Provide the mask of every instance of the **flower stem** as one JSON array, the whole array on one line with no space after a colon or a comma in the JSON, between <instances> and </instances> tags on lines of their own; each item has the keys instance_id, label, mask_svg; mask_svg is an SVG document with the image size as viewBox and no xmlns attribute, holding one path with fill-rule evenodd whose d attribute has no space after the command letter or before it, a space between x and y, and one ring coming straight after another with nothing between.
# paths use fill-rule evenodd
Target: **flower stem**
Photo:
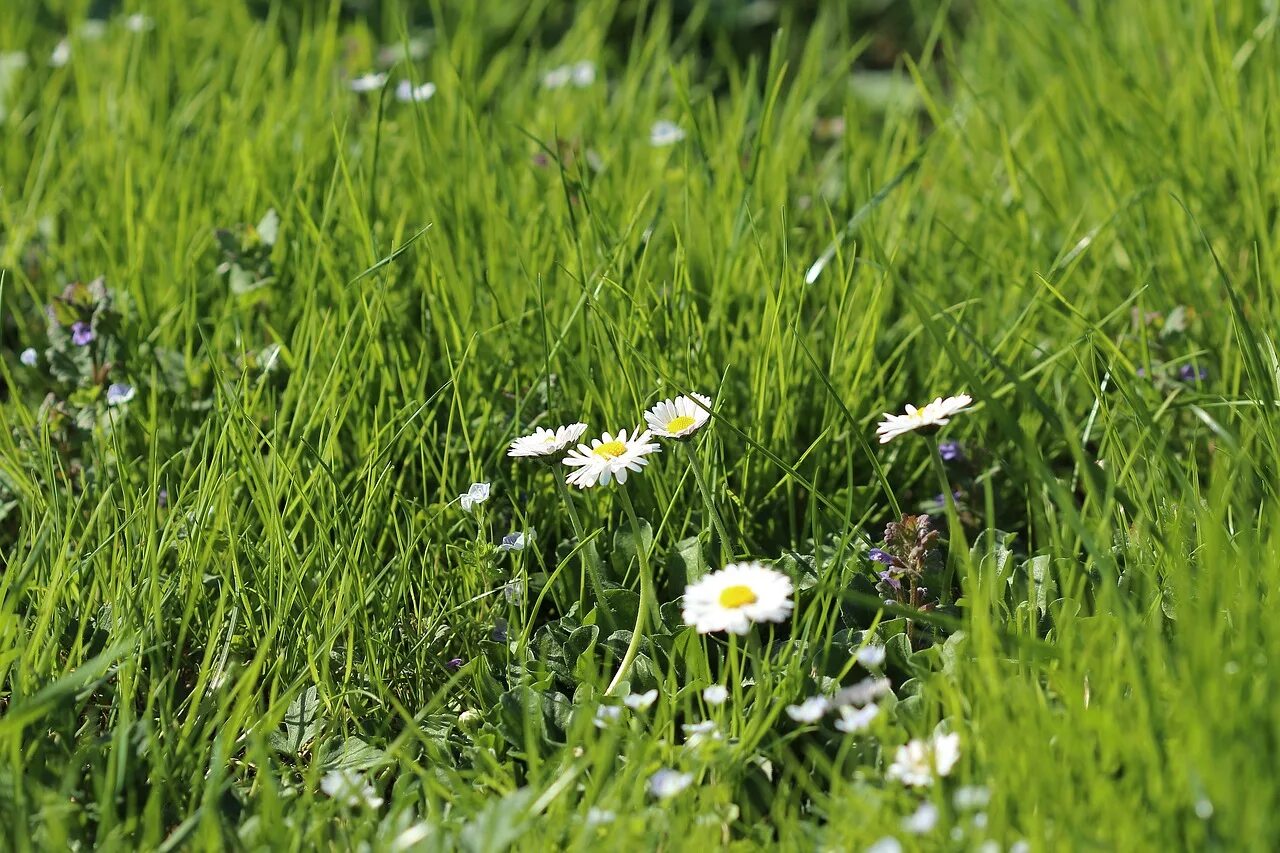
<instances>
[{"instance_id":1,"label":"flower stem","mask_svg":"<svg viewBox=\"0 0 1280 853\"><path fill-rule=\"evenodd\" d=\"M949 540L955 541L967 550L967 545L955 500L941 456L936 436L930 434L927 438L929 449L930 464L940 483L949 530ZM946 570L944 576L943 588L939 592L939 603L945 606L949 602L954 573L954 562L948 553Z\"/></svg>"},{"instance_id":2,"label":"flower stem","mask_svg":"<svg viewBox=\"0 0 1280 853\"><path fill-rule=\"evenodd\" d=\"M594 542L588 543L582 526L565 483L557 472L552 473L556 484L558 493L567 510L574 533L582 550L581 559L583 568L588 578L607 629L613 629L613 614L605 597L598 552L595 547Z\"/></svg>"},{"instance_id":3,"label":"flower stem","mask_svg":"<svg viewBox=\"0 0 1280 853\"><path fill-rule=\"evenodd\" d=\"M690 441L683 441L682 444L703 500L706 511L710 518L720 542L722 563L727 563L733 554L724 522L716 508L711 490L703 475L696 456Z\"/></svg>"},{"instance_id":4,"label":"flower stem","mask_svg":"<svg viewBox=\"0 0 1280 853\"><path fill-rule=\"evenodd\" d=\"M631 639L616 673L605 691L606 695L611 694L626 677L638 653L648 614L649 603L654 594L648 559L648 549L644 543L642 527L625 488L619 487L617 492L620 496L624 509L632 524L640 570L640 589L636 620Z\"/></svg>"}]
</instances>

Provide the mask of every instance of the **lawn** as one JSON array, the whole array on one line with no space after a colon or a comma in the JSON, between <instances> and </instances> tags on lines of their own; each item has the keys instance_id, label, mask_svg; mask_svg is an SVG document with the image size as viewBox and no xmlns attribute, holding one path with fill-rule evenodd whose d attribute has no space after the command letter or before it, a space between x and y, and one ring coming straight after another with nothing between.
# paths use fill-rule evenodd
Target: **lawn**
<instances>
[{"instance_id":1,"label":"lawn","mask_svg":"<svg viewBox=\"0 0 1280 853\"><path fill-rule=\"evenodd\" d=\"M328 0L6 0L0 32L0 826L11 849L283 850L1266 850L1280 837L1280 715L1271 707L1280 682L1280 355L1280 159L1280 6L1269 0L800 0L499 0L411 3Z\"/></svg>"}]
</instances>

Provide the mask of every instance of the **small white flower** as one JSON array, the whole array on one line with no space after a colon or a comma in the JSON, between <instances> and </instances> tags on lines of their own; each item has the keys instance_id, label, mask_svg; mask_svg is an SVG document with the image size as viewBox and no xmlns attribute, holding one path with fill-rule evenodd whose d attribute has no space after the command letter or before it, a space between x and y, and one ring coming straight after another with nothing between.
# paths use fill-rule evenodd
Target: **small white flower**
<instances>
[{"instance_id":1,"label":"small white flower","mask_svg":"<svg viewBox=\"0 0 1280 853\"><path fill-rule=\"evenodd\" d=\"M554 430L538 427L533 434L514 439L506 453L510 457L537 458L557 456L581 437L588 427L585 423L576 423L565 426L560 426Z\"/></svg>"},{"instance_id":2,"label":"small white flower","mask_svg":"<svg viewBox=\"0 0 1280 853\"><path fill-rule=\"evenodd\" d=\"M879 714L880 710L879 706L873 702L860 709L856 709L849 706L843 706L839 708L841 719L834 723L836 729L848 734L857 733L866 730Z\"/></svg>"},{"instance_id":3,"label":"small white flower","mask_svg":"<svg viewBox=\"0 0 1280 853\"><path fill-rule=\"evenodd\" d=\"M819 722L829 708L829 701L826 697L816 696L807 699L798 705L788 705L785 710L788 716L794 721L807 724Z\"/></svg>"},{"instance_id":4,"label":"small white flower","mask_svg":"<svg viewBox=\"0 0 1280 853\"><path fill-rule=\"evenodd\" d=\"M59 68L66 66L70 60L71 56L71 48L68 40L64 38L57 43L50 56L49 63L52 67Z\"/></svg>"},{"instance_id":5,"label":"small white flower","mask_svg":"<svg viewBox=\"0 0 1280 853\"><path fill-rule=\"evenodd\" d=\"M571 83L576 87L583 88L592 85L596 79L596 65L587 59L570 65L559 66L551 69L543 74L541 81L543 88L554 90L562 88Z\"/></svg>"},{"instance_id":6,"label":"small white flower","mask_svg":"<svg viewBox=\"0 0 1280 853\"><path fill-rule=\"evenodd\" d=\"M895 838L891 836L886 836L879 839L866 849L865 853L902 853L903 849L902 844Z\"/></svg>"},{"instance_id":7,"label":"small white flower","mask_svg":"<svg viewBox=\"0 0 1280 853\"><path fill-rule=\"evenodd\" d=\"M682 617L685 624L694 626L699 633L725 631L736 634L746 634L754 622L783 622L789 618L793 605L791 600L792 582L790 578L757 562L729 564L719 571L710 573L685 589Z\"/></svg>"},{"instance_id":8,"label":"small white flower","mask_svg":"<svg viewBox=\"0 0 1280 853\"><path fill-rule=\"evenodd\" d=\"M459 499L462 509L467 512L471 512L475 506L486 501L490 496L490 483L484 482L476 482L471 485L467 493L460 495Z\"/></svg>"},{"instance_id":9,"label":"small white flower","mask_svg":"<svg viewBox=\"0 0 1280 853\"><path fill-rule=\"evenodd\" d=\"M700 748L703 744L719 740L723 737L715 722L711 720L705 720L697 723L683 725L682 728L686 736L685 746L692 749Z\"/></svg>"},{"instance_id":10,"label":"small white flower","mask_svg":"<svg viewBox=\"0 0 1280 853\"><path fill-rule=\"evenodd\" d=\"M886 648L882 645L869 645L861 648L857 651L856 656L857 661L865 667L870 668L878 668L884 663L886 655Z\"/></svg>"},{"instance_id":11,"label":"small white flower","mask_svg":"<svg viewBox=\"0 0 1280 853\"><path fill-rule=\"evenodd\" d=\"M350 90L357 93L365 93L380 90L387 83L388 75L384 73L371 73L349 80L347 85Z\"/></svg>"},{"instance_id":12,"label":"small white flower","mask_svg":"<svg viewBox=\"0 0 1280 853\"><path fill-rule=\"evenodd\" d=\"M410 80L401 80L398 84L394 94L399 102L424 102L432 98L436 91L435 83L427 82L415 87Z\"/></svg>"},{"instance_id":13,"label":"small white flower","mask_svg":"<svg viewBox=\"0 0 1280 853\"><path fill-rule=\"evenodd\" d=\"M552 90L562 88L571 81L573 73L571 67L566 65L553 68L544 73L541 80L542 87Z\"/></svg>"},{"instance_id":14,"label":"small white flower","mask_svg":"<svg viewBox=\"0 0 1280 853\"><path fill-rule=\"evenodd\" d=\"M936 777L944 777L948 775L959 759L959 736L953 733L933 736L928 742L916 739L898 748L893 762L886 771L886 777L912 787L923 787L932 785Z\"/></svg>"},{"instance_id":15,"label":"small white flower","mask_svg":"<svg viewBox=\"0 0 1280 853\"><path fill-rule=\"evenodd\" d=\"M328 773L321 779L321 787L325 794L351 807L364 806L373 809L379 808L384 800L377 796L374 788L366 782L360 774L351 770L336 770Z\"/></svg>"},{"instance_id":16,"label":"small white flower","mask_svg":"<svg viewBox=\"0 0 1280 853\"><path fill-rule=\"evenodd\" d=\"M602 729L621 718L622 708L617 706L602 705L597 707L593 720L595 726Z\"/></svg>"},{"instance_id":17,"label":"small white flower","mask_svg":"<svg viewBox=\"0 0 1280 853\"><path fill-rule=\"evenodd\" d=\"M709 419L712 402L709 397L696 393L686 396L681 396L674 399L661 401L645 413L645 419L650 431L659 436L675 439L685 439L691 437L703 427Z\"/></svg>"},{"instance_id":18,"label":"small white flower","mask_svg":"<svg viewBox=\"0 0 1280 853\"><path fill-rule=\"evenodd\" d=\"M964 810L980 809L986 806L990 800L990 791L986 787L969 785L957 788L953 796L953 801L957 809Z\"/></svg>"},{"instance_id":19,"label":"small white flower","mask_svg":"<svg viewBox=\"0 0 1280 853\"><path fill-rule=\"evenodd\" d=\"M889 679L880 677L869 677L855 684L837 691L832 698L832 703L834 707L857 706L863 706L890 692L891 684Z\"/></svg>"},{"instance_id":20,"label":"small white flower","mask_svg":"<svg viewBox=\"0 0 1280 853\"><path fill-rule=\"evenodd\" d=\"M138 13L127 16L123 24L127 30L134 33L143 33L153 28L154 24L153 19L144 14Z\"/></svg>"},{"instance_id":21,"label":"small white flower","mask_svg":"<svg viewBox=\"0 0 1280 853\"><path fill-rule=\"evenodd\" d=\"M37 352L34 348L28 347L21 352L19 358L20 363L28 367L34 367L38 361L38 356Z\"/></svg>"},{"instance_id":22,"label":"small white flower","mask_svg":"<svg viewBox=\"0 0 1280 853\"><path fill-rule=\"evenodd\" d=\"M596 81L596 67L594 63L588 60L583 60L573 64L571 71L572 82L576 87L583 88L591 86Z\"/></svg>"},{"instance_id":23,"label":"small white flower","mask_svg":"<svg viewBox=\"0 0 1280 853\"><path fill-rule=\"evenodd\" d=\"M947 424L952 416L966 409L972 403L972 399L967 393L944 399L940 397L918 409L909 403L906 407L906 414L900 415L885 413L884 419L877 427L877 434L882 444L907 433L924 428L941 426Z\"/></svg>"},{"instance_id":24,"label":"small white flower","mask_svg":"<svg viewBox=\"0 0 1280 853\"><path fill-rule=\"evenodd\" d=\"M591 827L603 825L611 823L616 819L616 813L608 810L593 807L589 809L586 818L586 824Z\"/></svg>"},{"instance_id":25,"label":"small white flower","mask_svg":"<svg viewBox=\"0 0 1280 853\"><path fill-rule=\"evenodd\" d=\"M709 686L703 690L702 695L705 702L711 705L719 705L724 703L728 699L729 693L728 689L723 685L716 684Z\"/></svg>"},{"instance_id":26,"label":"small white flower","mask_svg":"<svg viewBox=\"0 0 1280 853\"><path fill-rule=\"evenodd\" d=\"M123 383L113 383L108 388L106 395L106 401L109 406L115 406L127 403L133 399L136 393L134 387Z\"/></svg>"},{"instance_id":27,"label":"small white flower","mask_svg":"<svg viewBox=\"0 0 1280 853\"><path fill-rule=\"evenodd\" d=\"M930 833L937 824L939 817L939 811L933 803L927 801L921 803L917 810L911 815L904 819L902 823L903 830L909 833L920 835Z\"/></svg>"},{"instance_id":28,"label":"small white flower","mask_svg":"<svg viewBox=\"0 0 1280 853\"><path fill-rule=\"evenodd\" d=\"M578 469L568 475L566 482L581 489L608 484L615 478L620 485L625 483L629 473L641 471L648 463L647 455L660 451L659 445L651 440L651 435L649 431L639 432L638 426L629 440L626 429L622 429L615 437L606 431L600 439L593 439L591 445L579 444L575 450L570 450L562 462L566 466Z\"/></svg>"},{"instance_id":29,"label":"small white flower","mask_svg":"<svg viewBox=\"0 0 1280 853\"><path fill-rule=\"evenodd\" d=\"M682 141L687 133L677 124L668 120L659 120L652 125L649 138L650 144L655 147L666 147Z\"/></svg>"},{"instance_id":30,"label":"small white flower","mask_svg":"<svg viewBox=\"0 0 1280 853\"><path fill-rule=\"evenodd\" d=\"M632 693L626 696L623 700L624 704L629 708L633 710L640 711L647 710L656 700L659 692L655 689L651 689L641 694Z\"/></svg>"},{"instance_id":31,"label":"small white flower","mask_svg":"<svg viewBox=\"0 0 1280 853\"><path fill-rule=\"evenodd\" d=\"M102 39L106 33L107 29L107 21L99 18L87 18L77 30L77 35L82 39L86 41L98 41Z\"/></svg>"},{"instance_id":32,"label":"small white flower","mask_svg":"<svg viewBox=\"0 0 1280 853\"><path fill-rule=\"evenodd\" d=\"M516 552L524 550L526 546L526 534L523 532L516 532L505 535L502 539L501 543L497 547L498 552Z\"/></svg>"},{"instance_id":33,"label":"small white flower","mask_svg":"<svg viewBox=\"0 0 1280 853\"><path fill-rule=\"evenodd\" d=\"M692 774L684 773L671 769L664 768L655 772L648 780L648 790L651 795L660 799L670 798L685 790L693 781Z\"/></svg>"}]
</instances>

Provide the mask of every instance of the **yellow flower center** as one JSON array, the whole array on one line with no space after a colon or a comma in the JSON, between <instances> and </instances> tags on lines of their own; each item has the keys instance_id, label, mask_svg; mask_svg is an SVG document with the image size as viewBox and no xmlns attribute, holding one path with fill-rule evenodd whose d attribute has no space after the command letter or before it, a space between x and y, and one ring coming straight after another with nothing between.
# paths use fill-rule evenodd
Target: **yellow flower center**
<instances>
[{"instance_id":1,"label":"yellow flower center","mask_svg":"<svg viewBox=\"0 0 1280 853\"><path fill-rule=\"evenodd\" d=\"M610 459L615 458L626 452L626 445L621 441L616 440L604 443L594 448L592 452L596 455L604 459Z\"/></svg>"},{"instance_id":2,"label":"yellow flower center","mask_svg":"<svg viewBox=\"0 0 1280 853\"><path fill-rule=\"evenodd\" d=\"M675 433L679 432L691 426L695 423L695 419L687 415L683 415L675 418L668 422L666 429L668 432Z\"/></svg>"},{"instance_id":3,"label":"yellow flower center","mask_svg":"<svg viewBox=\"0 0 1280 853\"><path fill-rule=\"evenodd\" d=\"M735 609L755 603L759 598L749 586L743 585L734 585L724 588L720 594L719 601L724 608Z\"/></svg>"}]
</instances>

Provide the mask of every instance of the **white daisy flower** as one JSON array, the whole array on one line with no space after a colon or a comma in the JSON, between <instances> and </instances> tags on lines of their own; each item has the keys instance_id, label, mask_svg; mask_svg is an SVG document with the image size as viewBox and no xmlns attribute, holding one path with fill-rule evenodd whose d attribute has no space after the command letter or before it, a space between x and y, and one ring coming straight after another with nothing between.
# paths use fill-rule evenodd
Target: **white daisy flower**
<instances>
[{"instance_id":1,"label":"white daisy flower","mask_svg":"<svg viewBox=\"0 0 1280 853\"><path fill-rule=\"evenodd\" d=\"M938 427L947 424L952 416L966 409L972 402L972 398L966 394L945 398L940 397L918 409L909 403L906 407L906 414L900 415L885 413L884 419L877 427L877 434L882 444L907 433L925 428Z\"/></svg>"},{"instance_id":2,"label":"white daisy flower","mask_svg":"<svg viewBox=\"0 0 1280 853\"><path fill-rule=\"evenodd\" d=\"M684 773L671 769L664 768L657 771L649 778L647 787L650 794L655 797L661 799L669 798L678 794L687 788L693 781L692 774Z\"/></svg>"},{"instance_id":3,"label":"white daisy flower","mask_svg":"<svg viewBox=\"0 0 1280 853\"><path fill-rule=\"evenodd\" d=\"M615 478L620 485L625 483L629 473L641 471L648 462L647 455L660 451L659 444L650 441L651 435L650 431L639 432L638 426L630 439L625 428L615 436L605 432L601 438L592 440L591 446L580 444L561 461L564 465L577 469L566 477L567 484L583 489L599 485L606 485Z\"/></svg>"},{"instance_id":4,"label":"white daisy flower","mask_svg":"<svg viewBox=\"0 0 1280 853\"><path fill-rule=\"evenodd\" d=\"M922 835L931 832L938 823L939 815L939 810L933 803L926 801L921 803L914 813L903 820L902 825L903 830L911 834Z\"/></svg>"},{"instance_id":5,"label":"white daisy flower","mask_svg":"<svg viewBox=\"0 0 1280 853\"><path fill-rule=\"evenodd\" d=\"M632 693L623 698L623 702L627 707L633 710L640 711L647 710L655 701L659 692L655 689L651 689L641 694Z\"/></svg>"},{"instance_id":6,"label":"white daisy flower","mask_svg":"<svg viewBox=\"0 0 1280 853\"><path fill-rule=\"evenodd\" d=\"M34 367L38 361L38 353L34 348L28 347L21 352L19 358L20 363L28 367Z\"/></svg>"},{"instance_id":7,"label":"white daisy flower","mask_svg":"<svg viewBox=\"0 0 1280 853\"><path fill-rule=\"evenodd\" d=\"M923 787L933 785L934 779L947 776L959 760L959 736L953 733L933 736L929 741L915 739L898 748L894 760L886 772L886 777L912 787Z\"/></svg>"},{"instance_id":8,"label":"white daisy flower","mask_svg":"<svg viewBox=\"0 0 1280 853\"><path fill-rule=\"evenodd\" d=\"M655 147L666 147L682 141L687 133L677 124L668 120L659 120L652 125L649 138L650 144Z\"/></svg>"},{"instance_id":9,"label":"white daisy flower","mask_svg":"<svg viewBox=\"0 0 1280 853\"><path fill-rule=\"evenodd\" d=\"M829 701L824 697L816 696L807 699L798 705L788 705L785 710L788 716L794 721L807 724L819 722L829 708Z\"/></svg>"},{"instance_id":10,"label":"white daisy flower","mask_svg":"<svg viewBox=\"0 0 1280 853\"><path fill-rule=\"evenodd\" d=\"M883 665L886 655L886 648L882 645L868 645L859 649L856 654L856 660L865 667L870 668L877 668Z\"/></svg>"},{"instance_id":11,"label":"white daisy flower","mask_svg":"<svg viewBox=\"0 0 1280 853\"><path fill-rule=\"evenodd\" d=\"M52 67L59 68L66 66L70 60L71 56L71 49L69 41L64 38L56 44L50 56L49 63Z\"/></svg>"},{"instance_id":12,"label":"white daisy flower","mask_svg":"<svg viewBox=\"0 0 1280 853\"><path fill-rule=\"evenodd\" d=\"M596 709L593 720L595 726L602 729L621 718L622 708L617 706L600 705Z\"/></svg>"},{"instance_id":13,"label":"white daisy flower","mask_svg":"<svg viewBox=\"0 0 1280 853\"><path fill-rule=\"evenodd\" d=\"M396 87L395 94L396 99L401 102L424 102L432 98L436 91L436 85L430 81L415 87L410 80L401 80Z\"/></svg>"},{"instance_id":14,"label":"white daisy flower","mask_svg":"<svg viewBox=\"0 0 1280 853\"><path fill-rule=\"evenodd\" d=\"M684 623L695 627L699 633L725 631L736 634L746 634L753 622L782 622L787 620L793 607L791 596L793 588L791 578L757 562L729 564L719 571L711 573L685 589L682 618Z\"/></svg>"},{"instance_id":15,"label":"white daisy flower","mask_svg":"<svg viewBox=\"0 0 1280 853\"><path fill-rule=\"evenodd\" d=\"M839 707L841 719L834 723L836 729L848 734L854 734L866 730L879 714L880 710L879 706L873 702L860 709L847 706Z\"/></svg>"},{"instance_id":16,"label":"white daisy flower","mask_svg":"<svg viewBox=\"0 0 1280 853\"><path fill-rule=\"evenodd\" d=\"M586 423L575 423L553 429L538 427L533 434L514 439L506 453L510 457L539 458L557 456L579 438L587 430Z\"/></svg>"},{"instance_id":17,"label":"white daisy flower","mask_svg":"<svg viewBox=\"0 0 1280 853\"><path fill-rule=\"evenodd\" d=\"M325 794L351 807L364 806L373 809L379 808L383 803L383 799L377 796L375 789L364 781L364 777L354 771L347 769L328 772L321 780L321 788Z\"/></svg>"},{"instance_id":18,"label":"white daisy flower","mask_svg":"<svg viewBox=\"0 0 1280 853\"><path fill-rule=\"evenodd\" d=\"M379 90L387 83L388 75L384 73L371 73L349 80L347 85L350 90L357 93L365 93Z\"/></svg>"},{"instance_id":19,"label":"white daisy flower","mask_svg":"<svg viewBox=\"0 0 1280 853\"><path fill-rule=\"evenodd\" d=\"M659 436L680 440L690 438L704 426L709 419L712 402L709 397L696 393L686 396L681 396L674 399L661 401L645 413L644 418L651 432Z\"/></svg>"},{"instance_id":20,"label":"white daisy flower","mask_svg":"<svg viewBox=\"0 0 1280 853\"><path fill-rule=\"evenodd\" d=\"M711 705L719 705L724 703L728 699L729 693L728 689L723 685L716 684L709 686L703 690L702 695L704 701Z\"/></svg>"},{"instance_id":21,"label":"white daisy flower","mask_svg":"<svg viewBox=\"0 0 1280 853\"><path fill-rule=\"evenodd\" d=\"M473 508L484 502L490 497L491 489L490 483L484 482L476 482L471 485L467 493L460 495L459 499L462 509L467 512L471 512Z\"/></svg>"}]
</instances>

